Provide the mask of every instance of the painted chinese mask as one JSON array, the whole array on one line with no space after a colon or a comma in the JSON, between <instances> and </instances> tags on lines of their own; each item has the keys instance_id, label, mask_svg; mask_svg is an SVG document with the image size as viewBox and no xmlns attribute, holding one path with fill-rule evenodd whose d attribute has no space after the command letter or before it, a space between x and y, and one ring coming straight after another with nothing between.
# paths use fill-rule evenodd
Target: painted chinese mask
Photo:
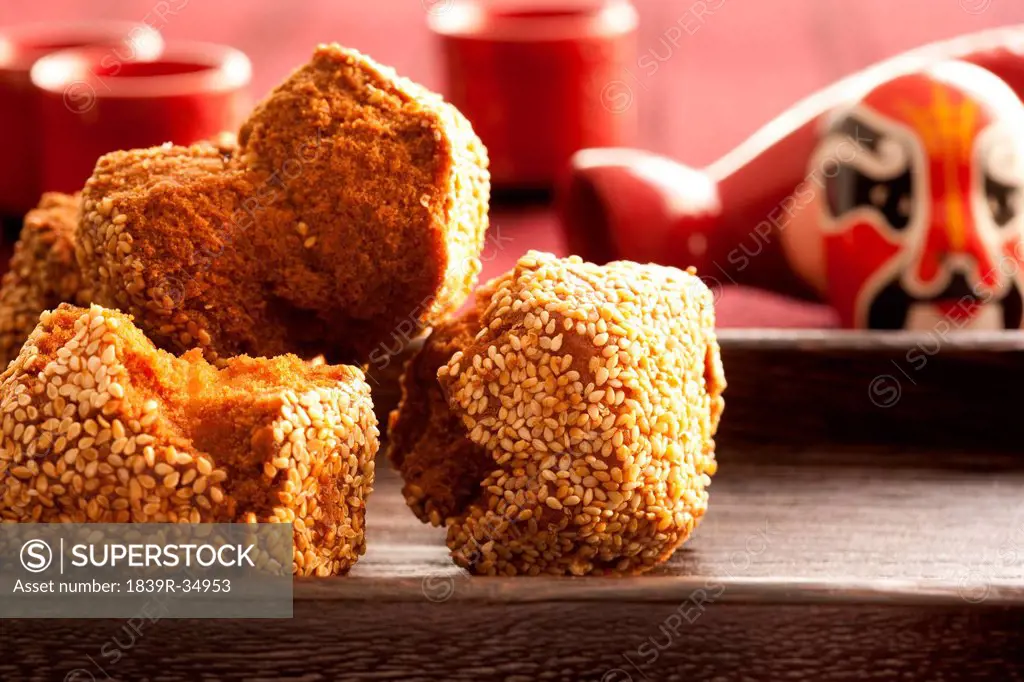
<instances>
[{"instance_id":1,"label":"painted chinese mask","mask_svg":"<svg viewBox=\"0 0 1024 682\"><path fill-rule=\"evenodd\" d=\"M946 62L919 73L900 76L870 91L859 102L831 117L811 161L811 168L826 168L816 203L821 226L826 295L847 327L885 329L931 329L942 323L954 328L995 329L1022 327L1024 281L1024 104L1004 82L983 68L959 62Z\"/></svg>"}]
</instances>

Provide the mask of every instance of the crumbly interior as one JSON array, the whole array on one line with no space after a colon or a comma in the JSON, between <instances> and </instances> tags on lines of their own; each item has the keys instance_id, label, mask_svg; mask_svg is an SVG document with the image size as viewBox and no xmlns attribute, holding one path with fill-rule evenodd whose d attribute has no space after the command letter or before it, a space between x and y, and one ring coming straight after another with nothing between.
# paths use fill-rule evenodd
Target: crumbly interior
<instances>
[{"instance_id":1,"label":"crumbly interior","mask_svg":"<svg viewBox=\"0 0 1024 682\"><path fill-rule=\"evenodd\" d=\"M0 377L3 442L0 452L0 519L5 521L60 522L280 522L294 525L294 571L303 576L344 574L365 550L364 525L365 501L372 487L378 431L363 373L355 367L311 365L290 354L271 359L233 358L218 370L195 349L179 358L156 348L126 315L94 305L88 310L64 305L45 313L17 358Z\"/></svg>"},{"instance_id":2,"label":"crumbly interior","mask_svg":"<svg viewBox=\"0 0 1024 682\"><path fill-rule=\"evenodd\" d=\"M453 558L459 564L480 574L633 574L645 571L665 560L687 539L706 510L710 478L716 470L713 439L724 404L721 396L725 382L715 335L712 295L694 274L657 266L615 261L604 266L532 252L520 259L514 270L488 285L488 294L454 334L447 332L426 345L419 368L413 361L406 376L407 395L392 422L420 436L397 441L392 458L406 479L406 497L417 514L435 523L443 517ZM428 366L436 366L440 391L451 413L431 393ZM479 473L481 453L489 460L473 493L466 481ZM446 457L446 443L460 437L468 441ZM422 472L428 468L442 473L428 479Z\"/></svg>"},{"instance_id":3,"label":"crumbly interior","mask_svg":"<svg viewBox=\"0 0 1024 682\"><path fill-rule=\"evenodd\" d=\"M237 146L208 144L115 152L101 158L83 193L83 216L79 233L78 259L84 273L97 280L96 302L128 311L159 346L178 351L198 347L213 361L239 354L270 356L292 351L306 358L322 354L330 361L362 361L406 325L417 329L438 322L464 302L476 278L486 225L489 188L486 152L463 117L442 99L356 52L333 45L318 47L311 62L297 70L258 105L240 131Z\"/></svg>"},{"instance_id":4,"label":"crumbly interior","mask_svg":"<svg viewBox=\"0 0 1024 682\"><path fill-rule=\"evenodd\" d=\"M91 296L87 282L80 278L74 250L74 235L79 215L79 197L57 193L48 193L43 195L38 207L28 212L25 217L20 237L0 286L0 367L5 367L18 353L29 334L35 327L42 312L55 307L63 302L86 303Z\"/></svg>"}]
</instances>

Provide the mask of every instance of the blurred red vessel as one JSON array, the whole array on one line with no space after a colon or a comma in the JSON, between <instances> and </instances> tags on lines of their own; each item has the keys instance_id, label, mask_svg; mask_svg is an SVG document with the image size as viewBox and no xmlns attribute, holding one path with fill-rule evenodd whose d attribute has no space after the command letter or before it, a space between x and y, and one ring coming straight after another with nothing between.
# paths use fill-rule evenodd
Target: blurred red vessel
<instances>
[{"instance_id":1,"label":"blurred red vessel","mask_svg":"<svg viewBox=\"0 0 1024 682\"><path fill-rule=\"evenodd\" d=\"M40 138L37 93L31 85L30 71L34 63L43 56L62 49L87 46L102 46L109 60L123 62L157 57L164 46L159 33L144 23L121 21L96 21L89 22L33 24L0 29L0 149L4 150L4 163L0 165L0 214L11 215L21 214L36 204L43 189L40 172Z\"/></svg>"},{"instance_id":2,"label":"blurred red vessel","mask_svg":"<svg viewBox=\"0 0 1024 682\"><path fill-rule=\"evenodd\" d=\"M429 11L431 29L441 37L448 79L447 98L465 114L489 150L493 183L500 188L549 188L572 154L585 147L629 145L636 141L636 111L632 104L615 98L609 88L620 82L635 56L636 11L628 0L578 0L519 2L487 2L483 0L444 0L433 3Z\"/></svg>"},{"instance_id":3,"label":"blurred red vessel","mask_svg":"<svg viewBox=\"0 0 1024 682\"><path fill-rule=\"evenodd\" d=\"M99 48L80 48L53 53L38 61L31 71L32 82L41 93L39 107L42 136L42 181L44 189L71 192L80 188L91 173L97 158L108 151L159 145L168 142L187 144L237 128L249 107L250 62L242 52L226 46L203 43L171 43L157 58L122 62L109 60L109 52Z\"/></svg>"}]
</instances>

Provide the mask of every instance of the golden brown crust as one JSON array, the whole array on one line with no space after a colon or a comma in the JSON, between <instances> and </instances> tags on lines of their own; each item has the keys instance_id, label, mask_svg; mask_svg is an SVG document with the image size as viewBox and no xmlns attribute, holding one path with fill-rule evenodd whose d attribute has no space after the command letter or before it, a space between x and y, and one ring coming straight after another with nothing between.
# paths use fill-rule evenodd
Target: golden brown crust
<instances>
[{"instance_id":1,"label":"golden brown crust","mask_svg":"<svg viewBox=\"0 0 1024 682\"><path fill-rule=\"evenodd\" d=\"M4 367L16 357L22 345L36 325L41 313L64 302L86 303L91 293L83 288L74 252L74 236L79 214L79 197L57 193L43 194L39 206L26 214L20 237L0 286L0 367Z\"/></svg>"},{"instance_id":2,"label":"golden brown crust","mask_svg":"<svg viewBox=\"0 0 1024 682\"><path fill-rule=\"evenodd\" d=\"M95 306L87 310L65 305L45 313L16 359L0 377L3 442L0 452L0 519L7 521L60 522L283 522L295 525L294 572L305 575L344 574L365 550L364 527L365 500L371 489L378 432L366 383L360 370L345 366L311 365L294 356L259 359L236 357L217 370L196 349L179 358L155 348L125 314Z\"/></svg>"},{"instance_id":3,"label":"golden brown crust","mask_svg":"<svg viewBox=\"0 0 1024 682\"><path fill-rule=\"evenodd\" d=\"M445 473L444 479L462 491L455 505L442 480L408 499L420 515L433 503L447 509L448 544L457 563L479 574L533 574L640 573L665 560L688 538L707 508L707 486L716 468L713 439L723 404L721 394L725 386L715 334L711 294L695 275L657 266L620 262L600 266L533 252L521 258L513 271L491 283L466 327L448 343L428 344L422 363L438 367L439 390L461 429L442 419L440 400L430 394L429 369L410 366L420 379L405 379L412 386L427 386L430 424L419 441L396 443L407 452L391 455L407 480L414 457L444 459L437 451L458 432L490 459L489 473L480 480L476 496L465 492L461 473ZM424 399L415 407L411 391L401 410L423 410ZM394 422L424 423L424 418L399 414Z\"/></svg>"},{"instance_id":4,"label":"golden brown crust","mask_svg":"<svg viewBox=\"0 0 1024 682\"><path fill-rule=\"evenodd\" d=\"M78 254L82 270L98 278L97 302L133 313L138 323L159 345L177 350L200 346L212 361L240 353L268 356L291 351L308 358L322 353L330 360L367 360L406 321L417 328L440 321L466 298L476 277L487 219L488 181L486 153L464 118L438 97L358 53L335 46L318 47L311 62L296 71L258 106L241 129L237 149L204 145L115 152L102 158L83 193L84 210Z\"/></svg>"}]
</instances>

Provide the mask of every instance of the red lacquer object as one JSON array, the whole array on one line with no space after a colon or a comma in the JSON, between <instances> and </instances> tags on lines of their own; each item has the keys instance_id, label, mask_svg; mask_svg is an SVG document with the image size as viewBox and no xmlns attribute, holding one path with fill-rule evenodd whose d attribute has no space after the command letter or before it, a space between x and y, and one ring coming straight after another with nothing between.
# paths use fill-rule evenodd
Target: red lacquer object
<instances>
[{"instance_id":1,"label":"red lacquer object","mask_svg":"<svg viewBox=\"0 0 1024 682\"><path fill-rule=\"evenodd\" d=\"M170 43L156 59L118 63L105 62L103 49L81 48L54 53L38 61L31 71L32 82L40 92L40 126L42 130L42 182L45 190L72 191L80 189L92 171L98 157L110 151L159 145L164 143L187 144L237 128L250 105L248 89L252 65L244 54L230 47L203 43Z\"/></svg>"},{"instance_id":2,"label":"red lacquer object","mask_svg":"<svg viewBox=\"0 0 1024 682\"><path fill-rule=\"evenodd\" d=\"M30 69L38 59L55 51L81 46L101 46L108 63L155 58L164 47L159 33L145 24L124 21L33 24L0 29L0 144L4 157L0 169L0 214L19 215L35 205L43 189L40 174L40 148L41 132L38 123L37 93L31 85Z\"/></svg>"},{"instance_id":3,"label":"red lacquer object","mask_svg":"<svg viewBox=\"0 0 1024 682\"><path fill-rule=\"evenodd\" d=\"M472 0L448 0L433 3L429 12L431 29L440 36L447 73L447 98L466 115L490 152L492 183L501 188L549 188L575 151L586 147L628 145L634 143L636 131L636 108L615 89L635 57L636 10L628 0L576 0L523 2Z\"/></svg>"},{"instance_id":4,"label":"red lacquer object","mask_svg":"<svg viewBox=\"0 0 1024 682\"><path fill-rule=\"evenodd\" d=\"M619 258L694 267L713 284L737 283L831 303L847 327L889 329L1021 328L1024 275L1024 26L978 33L916 49L855 74L802 101L706 169L693 169L663 157L633 149L588 149L575 155L559 194L559 212L573 253L601 262Z\"/></svg>"}]
</instances>

